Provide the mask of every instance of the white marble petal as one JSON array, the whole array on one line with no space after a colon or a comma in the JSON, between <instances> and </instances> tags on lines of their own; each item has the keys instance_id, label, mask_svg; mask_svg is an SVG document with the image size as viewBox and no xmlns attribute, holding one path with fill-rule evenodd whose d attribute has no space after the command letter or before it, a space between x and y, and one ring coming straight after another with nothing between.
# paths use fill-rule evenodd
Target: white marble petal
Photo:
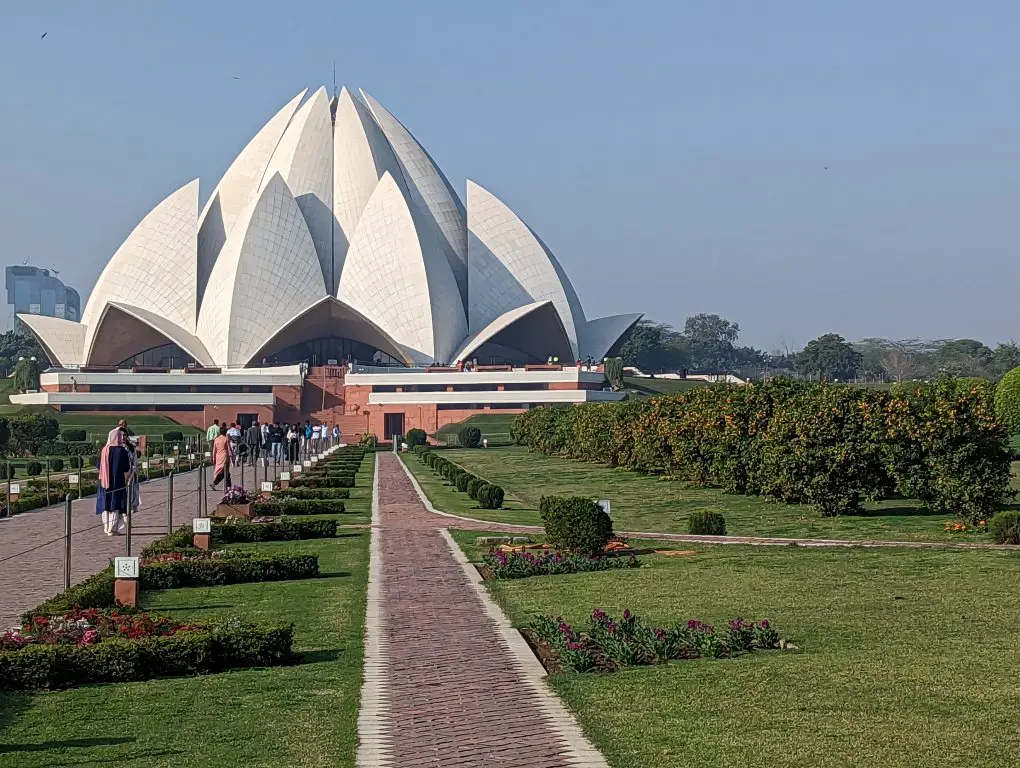
<instances>
[{"instance_id":1,"label":"white marble petal","mask_svg":"<svg viewBox=\"0 0 1020 768\"><path fill-rule=\"evenodd\" d=\"M342 261L363 211L383 174L389 172L394 179L402 183L402 173L392 149L366 106L356 99L344 87L338 96L335 121L333 150L334 156L334 212L343 238L337 237L337 257Z\"/></svg>"},{"instance_id":2,"label":"white marble petal","mask_svg":"<svg viewBox=\"0 0 1020 768\"><path fill-rule=\"evenodd\" d=\"M362 314L410 351L418 362L448 361L468 331L456 281L432 230L421 219L391 175L387 172L379 182L361 217L348 253L337 298Z\"/></svg>"},{"instance_id":3,"label":"white marble petal","mask_svg":"<svg viewBox=\"0 0 1020 768\"><path fill-rule=\"evenodd\" d=\"M198 276L197 297L200 304L210 274L217 257L240 214L257 198L268 165L290 121L306 93L306 88L279 110L249 142L235 159L213 190L199 218L198 231Z\"/></svg>"},{"instance_id":4,"label":"white marble petal","mask_svg":"<svg viewBox=\"0 0 1020 768\"><path fill-rule=\"evenodd\" d=\"M80 323L58 318L34 314L18 313L17 317L31 332L39 342L54 365L65 367L71 367L81 365L84 359L84 349L86 326Z\"/></svg>"},{"instance_id":5,"label":"white marble petal","mask_svg":"<svg viewBox=\"0 0 1020 768\"><path fill-rule=\"evenodd\" d=\"M315 247L298 205L282 177L277 172L256 201L240 216L211 273L199 317L197 334L217 365L235 367L246 365L261 346L288 322L316 300L327 295Z\"/></svg>"},{"instance_id":6,"label":"white marble petal","mask_svg":"<svg viewBox=\"0 0 1020 768\"><path fill-rule=\"evenodd\" d=\"M625 334L640 320L643 315L639 313L603 317L587 321L581 335L580 355L582 359L590 356L597 361L601 361L621 337Z\"/></svg>"},{"instance_id":7,"label":"white marble petal","mask_svg":"<svg viewBox=\"0 0 1020 768\"><path fill-rule=\"evenodd\" d=\"M88 359L100 318L108 303L123 302L144 307L189 332L193 332L195 326L196 274L196 235L199 183L197 179L176 191L151 210L135 228L109 261L94 288L82 316L82 324L87 326L84 347Z\"/></svg>"},{"instance_id":8,"label":"white marble petal","mask_svg":"<svg viewBox=\"0 0 1020 768\"><path fill-rule=\"evenodd\" d=\"M326 89L322 86L298 110L294 115L268 165L259 188L260 194L276 173L281 175L293 194L304 217L316 248L324 279L328 283L339 280L339 265L335 263L333 255L334 221L332 210L332 161L333 139L329 99Z\"/></svg>"},{"instance_id":9,"label":"white marble petal","mask_svg":"<svg viewBox=\"0 0 1020 768\"><path fill-rule=\"evenodd\" d=\"M468 264L469 328L476 332L512 309L538 301L551 300L558 312L568 336L574 357L578 354L579 329L585 322L583 310L566 275L553 255L537 235L501 201L481 186L468 180L468 201L469 255Z\"/></svg>"},{"instance_id":10,"label":"white marble petal","mask_svg":"<svg viewBox=\"0 0 1020 768\"><path fill-rule=\"evenodd\" d=\"M551 355L561 357L570 352L569 340L553 304L549 299L532 303L508 311L468 338L453 359L457 361L467 360L481 347L495 338L517 326L523 326L527 318L534 321L522 336L521 351L528 353L537 360L542 360Z\"/></svg>"},{"instance_id":11,"label":"white marble petal","mask_svg":"<svg viewBox=\"0 0 1020 768\"><path fill-rule=\"evenodd\" d=\"M467 301L467 233L465 209L459 198L441 170L425 149L400 121L376 100L361 89L361 94L394 151L409 189L412 203L423 211L427 211L440 231L444 254L449 262L463 299Z\"/></svg>"}]
</instances>

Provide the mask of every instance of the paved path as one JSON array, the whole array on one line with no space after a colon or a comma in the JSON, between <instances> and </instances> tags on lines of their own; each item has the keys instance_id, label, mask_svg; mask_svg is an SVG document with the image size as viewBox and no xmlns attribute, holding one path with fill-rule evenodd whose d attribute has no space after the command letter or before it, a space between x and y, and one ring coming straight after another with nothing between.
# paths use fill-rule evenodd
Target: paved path
<instances>
[{"instance_id":1,"label":"paved path","mask_svg":"<svg viewBox=\"0 0 1020 768\"><path fill-rule=\"evenodd\" d=\"M63 590L64 536L64 505L58 504L0 520L0 630L16 624L18 615ZM113 556L125 555L125 537L107 537L103 532L100 517L95 514L95 496L72 501L72 553L71 584L76 583L105 567ZM132 520L132 550L135 555L149 542L166 534L168 521L167 509L168 487L166 477L142 483L140 512ZM198 515L198 472L192 471L174 477L174 526L178 527ZM219 497L214 491L208 491L209 510L213 509ZM253 487L251 468L246 468L246 487ZM234 469L235 482L240 482L239 470ZM259 467L258 478L263 479L263 469ZM270 478L275 475L270 466Z\"/></svg>"},{"instance_id":2,"label":"paved path","mask_svg":"<svg viewBox=\"0 0 1020 768\"><path fill-rule=\"evenodd\" d=\"M523 640L489 599L477 575L443 529L451 520L428 512L396 455L379 453L377 457L376 486L366 634L366 667L359 727L358 766L447 767L468 766L605 767L605 761L584 738L574 720L543 681L544 671Z\"/></svg>"}]
</instances>

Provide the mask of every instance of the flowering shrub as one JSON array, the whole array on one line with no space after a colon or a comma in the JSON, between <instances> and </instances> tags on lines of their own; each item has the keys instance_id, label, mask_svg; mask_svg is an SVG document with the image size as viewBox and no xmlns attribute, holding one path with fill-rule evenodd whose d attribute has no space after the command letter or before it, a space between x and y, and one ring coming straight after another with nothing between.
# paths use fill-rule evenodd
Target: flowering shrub
<instances>
[{"instance_id":1,"label":"flowering shrub","mask_svg":"<svg viewBox=\"0 0 1020 768\"><path fill-rule=\"evenodd\" d=\"M72 645L83 646L94 645L105 639L116 637L131 639L172 636L178 632L200 629L197 625L179 623L172 618L143 613L91 609L74 609L68 612L52 616L33 616L31 621L0 635L0 651L18 650L28 645Z\"/></svg>"},{"instance_id":2,"label":"flowering shrub","mask_svg":"<svg viewBox=\"0 0 1020 768\"><path fill-rule=\"evenodd\" d=\"M1010 510L997 513L991 518L990 527L994 541L999 544L1020 545L1020 511L1014 510Z\"/></svg>"},{"instance_id":3,"label":"flowering shrub","mask_svg":"<svg viewBox=\"0 0 1020 768\"><path fill-rule=\"evenodd\" d=\"M610 671L619 667L660 664L683 659L731 657L757 650L769 650L781 647L779 634L767 619L756 622L738 618L731 620L725 630L717 631L714 627L699 620L681 622L669 628L652 627L627 609L621 619L616 619L599 609L594 609L588 621L586 631L582 633L560 618L539 615L529 627L539 639L549 644L566 667L580 672L594 670Z\"/></svg>"},{"instance_id":4,"label":"flowering shrub","mask_svg":"<svg viewBox=\"0 0 1020 768\"><path fill-rule=\"evenodd\" d=\"M970 524L957 520L947 520L944 524L944 531L948 533L966 533L985 532L987 529L987 521L984 519L978 519L975 523Z\"/></svg>"},{"instance_id":5,"label":"flowering shrub","mask_svg":"<svg viewBox=\"0 0 1020 768\"><path fill-rule=\"evenodd\" d=\"M483 557L483 561L491 570L494 577L498 579L517 579L543 575L549 575L596 571L639 567L639 561L632 555L625 557L602 556L598 557L555 551L543 551L536 553L527 551L519 552L505 552L501 550L493 550Z\"/></svg>"},{"instance_id":6,"label":"flowering shrub","mask_svg":"<svg viewBox=\"0 0 1020 768\"><path fill-rule=\"evenodd\" d=\"M225 492L220 501L221 504L240 505L250 503L252 500L246 489L240 486L233 486Z\"/></svg>"}]
</instances>

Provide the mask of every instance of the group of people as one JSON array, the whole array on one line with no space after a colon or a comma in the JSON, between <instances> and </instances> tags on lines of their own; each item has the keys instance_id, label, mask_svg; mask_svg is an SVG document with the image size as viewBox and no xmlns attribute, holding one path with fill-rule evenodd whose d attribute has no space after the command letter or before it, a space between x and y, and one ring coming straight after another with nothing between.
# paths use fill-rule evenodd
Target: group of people
<instances>
[{"instance_id":1,"label":"group of people","mask_svg":"<svg viewBox=\"0 0 1020 768\"><path fill-rule=\"evenodd\" d=\"M126 530L126 515L139 511L140 489L138 470L139 447L137 441L131 438L126 421L120 420L116 428L109 432L106 444L101 451L98 460L99 479L97 490L96 514L101 515L105 534L109 536L123 535Z\"/></svg>"},{"instance_id":2,"label":"group of people","mask_svg":"<svg viewBox=\"0 0 1020 768\"><path fill-rule=\"evenodd\" d=\"M212 485L214 490L222 479L230 486L230 467L246 464L253 467L260 460L264 466L271 460L275 463L298 460L302 453L314 453L341 442L341 431L338 425L314 424L307 420L304 425L280 423L260 423L256 421L245 429L233 421L228 425L216 419L207 430L206 436L211 446L214 475Z\"/></svg>"}]
</instances>

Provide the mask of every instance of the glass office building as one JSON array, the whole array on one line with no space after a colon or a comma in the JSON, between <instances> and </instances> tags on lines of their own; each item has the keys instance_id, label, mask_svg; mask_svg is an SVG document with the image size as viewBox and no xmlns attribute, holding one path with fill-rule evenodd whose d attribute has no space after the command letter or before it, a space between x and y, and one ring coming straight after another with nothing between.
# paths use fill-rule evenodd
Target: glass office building
<instances>
[{"instance_id":1,"label":"glass office building","mask_svg":"<svg viewBox=\"0 0 1020 768\"><path fill-rule=\"evenodd\" d=\"M27 265L7 266L5 270L8 316L13 324L17 327L16 313L38 314L73 321L79 321L81 313L80 297L76 290L67 286L49 270Z\"/></svg>"}]
</instances>

